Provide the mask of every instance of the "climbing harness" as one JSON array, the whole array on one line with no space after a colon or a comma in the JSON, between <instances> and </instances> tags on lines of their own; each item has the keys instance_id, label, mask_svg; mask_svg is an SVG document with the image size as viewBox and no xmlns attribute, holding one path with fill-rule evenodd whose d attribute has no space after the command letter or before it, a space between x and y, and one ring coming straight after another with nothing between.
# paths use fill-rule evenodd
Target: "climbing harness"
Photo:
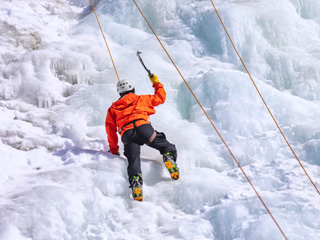
<instances>
[{"instance_id":1,"label":"climbing harness","mask_svg":"<svg viewBox=\"0 0 320 240\"><path fill-rule=\"evenodd\" d=\"M183 80L193 96L208 119L214 129L227 149L234 160L237 164L241 171L256 194L267 211L278 228L282 234L285 239L288 240L288 239L275 219L265 203L246 174L238 161L232 152L222 136L218 130L215 126L208 114L200 102L187 82L174 62L159 38L150 24L139 7L135 0L133 0L134 3L150 29L153 33L171 61L174 66Z\"/></svg>"},{"instance_id":2,"label":"climbing harness","mask_svg":"<svg viewBox=\"0 0 320 240\"><path fill-rule=\"evenodd\" d=\"M277 121L273 115L267 104L262 95L255 82L247 68L232 40L219 14L217 9L212 0L210 0L221 23L233 47L240 60L246 71L254 86L263 102L273 120L282 136L285 141L293 154L297 160L303 170L318 193L320 196L320 192L311 178L306 170L298 157L287 139L284 134L279 125Z\"/></svg>"},{"instance_id":3,"label":"climbing harness","mask_svg":"<svg viewBox=\"0 0 320 240\"><path fill-rule=\"evenodd\" d=\"M91 4L97 20L99 27L103 37L109 53L114 69L118 80L119 82L120 80L115 64L110 50L106 39L101 26L96 12L93 4L92 0L90 0Z\"/></svg>"},{"instance_id":4,"label":"climbing harness","mask_svg":"<svg viewBox=\"0 0 320 240\"><path fill-rule=\"evenodd\" d=\"M137 119L129 122L122 126L119 132L121 134L124 128L129 125L133 124L134 126L134 128L136 128L136 124L134 124L138 121L144 120L145 121L144 119L140 118L141 119Z\"/></svg>"}]
</instances>

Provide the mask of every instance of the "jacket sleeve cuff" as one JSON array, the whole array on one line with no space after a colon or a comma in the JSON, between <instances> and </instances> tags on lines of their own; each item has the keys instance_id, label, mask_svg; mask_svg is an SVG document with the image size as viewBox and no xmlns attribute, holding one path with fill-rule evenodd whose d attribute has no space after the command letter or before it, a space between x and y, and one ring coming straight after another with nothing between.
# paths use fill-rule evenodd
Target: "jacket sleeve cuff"
<instances>
[{"instance_id":1,"label":"jacket sleeve cuff","mask_svg":"<svg viewBox=\"0 0 320 240\"><path fill-rule=\"evenodd\" d=\"M110 152L113 154L115 154L119 152L119 147L118 146L115 148L110 148Z\"/></svg>"},{"instance_id":2,"label":"jacket sleeve cuff","mask_svg":"<svg viewBox=\"0 0 320 240\"><path fill-rule=\"evenodd\" d=\"M152 85L154 88L158 86L162 86L164 85L159 82L155 82L157 83L153 83L153 85Z\"/></svg>"}]
</instances>

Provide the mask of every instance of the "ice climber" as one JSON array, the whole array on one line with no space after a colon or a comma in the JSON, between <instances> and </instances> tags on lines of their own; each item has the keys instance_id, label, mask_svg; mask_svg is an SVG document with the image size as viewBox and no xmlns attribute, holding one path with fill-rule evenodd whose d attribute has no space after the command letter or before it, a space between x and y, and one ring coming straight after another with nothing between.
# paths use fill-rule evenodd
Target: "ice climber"
<instances>
[{"instance_id":1,"label":"ice climber","mask_svg":"<svg viewBox=\"0 0 320 240\"><path fill-rule=\"evenodd\" d=\"M148 120L150 115L155 113L154 107L164 103L166 97L166 93L163 86L159 81L157 76L152 73L149 77L155 90L154 95L136 95L134 86L128 80L122 80L117 83L117 90L120 95L120 99L113 103L108 110L105 124L109 142L110 152L113 154L119 155L119 151L117 129L121 137L121 139L124 145L124 154L128 160L128 167L127 169L130 188L132 188L132 195L135 200L139 201L143 200L142 184L143 184L141 167L140 152L140 146L145 144L160 151L163 156L163 161L169 172L172 179L177 180L179 177L179 170L176 163L177 156L177 152L174 144L171 144L166 138L164 133L155 131Z\"/></svg>"}]
</instances>

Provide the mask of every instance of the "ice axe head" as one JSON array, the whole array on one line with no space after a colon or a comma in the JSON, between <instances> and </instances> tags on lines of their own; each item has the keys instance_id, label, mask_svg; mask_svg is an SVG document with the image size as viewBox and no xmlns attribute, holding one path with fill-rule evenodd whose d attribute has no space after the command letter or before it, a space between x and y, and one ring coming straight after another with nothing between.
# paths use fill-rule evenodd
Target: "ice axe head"
<instances>
[{"instance_id":1,"label":"ice axe head","mask_svg":"<svg viewBox=\"0 0 320 240\"><path fill-rule=\"evenodd\" d=\"M147 72L150 77L152 75L150 70L146 68L146 67L140 55L142 52L137 51L137 55L139 59L139 60Z\"/></svg>"}]
</instances>

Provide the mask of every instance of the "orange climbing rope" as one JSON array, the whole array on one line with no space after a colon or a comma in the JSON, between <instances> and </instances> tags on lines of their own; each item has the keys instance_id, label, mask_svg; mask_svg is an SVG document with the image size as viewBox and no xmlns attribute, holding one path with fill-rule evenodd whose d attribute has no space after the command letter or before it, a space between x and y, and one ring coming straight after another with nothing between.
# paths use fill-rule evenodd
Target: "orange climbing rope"
<instances>
[{"instance_id":1,"label":"orange climbing rope","mask_svg":"<svg viewBox=\"0 0 320 240\"><path fill-rule=\"evenodd\" d=\"M93 4L92 0L90 0L92 7L96 17L97 21L103 37L109 53L114 69L118 80L119 82L120 80L115 64L110 50L104 34L101 26L96 12Z\"/></svg>"},{"instance_id":2,"label":"orange climbing rope","mask_svg":"<svg viewBox=\"0 0 320 240\"><path fill-rule=\"evenodd\" d=\"M287 139L284 134L279 125L268 106L251 75L246 66L232 40L221 18L219 13L212 0L210 0L220 21L232 45L235 51L243 65L253 84L263 102L268 111L277 127L288 146L300 165L303 170L316 190L320 196L320 193L318 189L306 170L298 157Z\"/></svg>"},{"instance_id":3,"label":"orange climbing rope","mask_svg":"<svg viewBox=\"0 0 320 240\"><path fill-rule=\"evenodd\" d=\"M155 36L172 63L187 86L193 96L199 105L211 124L214 129L220 138L232 157L237 164L238 166L256 194L267 211L282 234L283 236L286 240L288 239L275 219L265 203L264 202L262 198L257 191L251 181L248 177L238 161L232 152L227 144L218 130L215 126L211 119L200 102L187 82L174 62L164 46L152 27L148 21L139 7L135 0L133 0L134 3L142 16Z\"/></svg>"}]
</instances>

